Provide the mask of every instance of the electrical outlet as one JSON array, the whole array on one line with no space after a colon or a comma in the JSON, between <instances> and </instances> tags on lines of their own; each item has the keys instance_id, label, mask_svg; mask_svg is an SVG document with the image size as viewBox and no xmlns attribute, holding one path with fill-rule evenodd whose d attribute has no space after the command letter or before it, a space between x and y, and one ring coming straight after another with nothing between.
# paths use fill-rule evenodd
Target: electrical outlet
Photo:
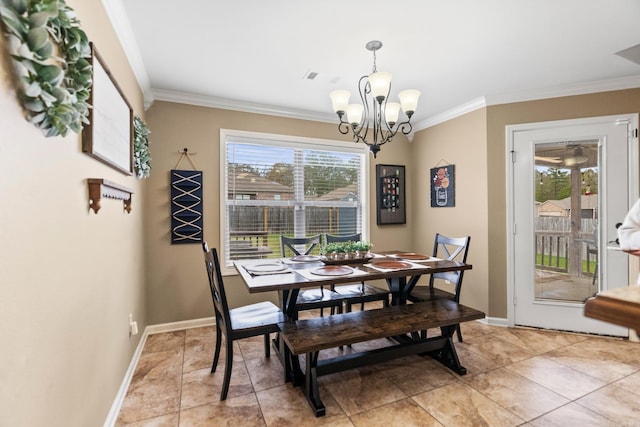
<instances>
[{"instance_id":1,"label":"electrical outlet","mask_svg":"<svg viewBox=\"0 0 640 427\"><path fill-rule=\"evenodd\" d=\"M129 314L129 334L132 335L137 335L138 333L138 327L137 322L133 320L133 314Z\"/></svg>"}]
</instances>

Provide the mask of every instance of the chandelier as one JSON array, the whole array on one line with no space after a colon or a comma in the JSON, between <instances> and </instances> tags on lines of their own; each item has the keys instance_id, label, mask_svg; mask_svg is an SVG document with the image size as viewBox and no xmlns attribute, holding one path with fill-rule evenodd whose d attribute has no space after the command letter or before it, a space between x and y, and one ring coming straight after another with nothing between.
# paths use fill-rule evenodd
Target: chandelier
<instances>
[{"instance_id":1,"label":"chandelier","mask_svg":"<svg viewBox=\"0 0 640 427\"><path fill-rule=\"evenodd\" d=\"M390 141L399 131L407 135L413 130L410 121L416 109L420 91L413 89L405 90L398 93L399 102L388 102L392 76L390 72L377 71L376 64L376 51L382 47L382 42L376 40L366 43L366 49L373 52L373 65L372 74L360 77L358 88L362 104L349 104L350 90L334 90L329 94L333 108L340 120L338 131L345 136L351 129L355 143L362 142L368 145L375 158L382 145ZM406 121L398 122L400 107L407 117Z\"/></svg>"}]
</instances>

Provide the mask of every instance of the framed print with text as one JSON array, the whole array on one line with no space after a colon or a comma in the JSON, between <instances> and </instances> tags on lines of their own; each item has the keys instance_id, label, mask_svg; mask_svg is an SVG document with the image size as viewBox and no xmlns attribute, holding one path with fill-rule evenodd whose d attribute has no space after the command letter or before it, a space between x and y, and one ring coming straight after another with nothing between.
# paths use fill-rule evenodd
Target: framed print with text
<instances>
[{"instance_id":1,"label":"framed print with text","mask_svg":"<svg viewBox=\"0 0 640 427\"><path fill-rule=\"evenodd\" d=\"M406 219L405 186L406 181L405 172L405 167L398 165L391 165L377 164L376 169L377 225L398 224L406 224Z\"/></svg>"},{"instance_id":2,"label":"framed print with text","mask_svg":"<svg viewBox=\"0 0 640 427\"><path fill-rule=\"evenodd\" d=\"M444 166L435 167L430 169L431 207L455 207L455 165L442 165Z\"/></svg>"}]
</instances>

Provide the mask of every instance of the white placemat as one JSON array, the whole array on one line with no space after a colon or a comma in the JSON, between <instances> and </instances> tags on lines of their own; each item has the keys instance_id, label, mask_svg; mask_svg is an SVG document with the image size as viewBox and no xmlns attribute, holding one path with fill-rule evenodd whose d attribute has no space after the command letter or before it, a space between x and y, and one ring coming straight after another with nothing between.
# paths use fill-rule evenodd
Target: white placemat
<instances>
[{"instance_id":1,"label":"white placemat","mask_svg":"<svg viewBox=\"0 0 640 427\"><path fill-rule=\"evenodd\" d=\"M384 268L378 267L373 264L366 264L366 266L379 271L382 272L403 271L414 269L430 268L429 266L421 265L417 264L413 262L403 260L401 261L410 264L410 268Z\"/></svg>"},{"instance_id":2,"label":"white placemat","mask_svg":"<svg viewBox=\"0 0 640 427\"><path fill-rule=\"evenodd\" d=\"M247 270L250 275L253 276L262 276L271 275L286 274L291 273L294 271L290 269L285 269L287 270L277 271L271 271L265 272L251 271Z\"/></svg>"}]
</instances>

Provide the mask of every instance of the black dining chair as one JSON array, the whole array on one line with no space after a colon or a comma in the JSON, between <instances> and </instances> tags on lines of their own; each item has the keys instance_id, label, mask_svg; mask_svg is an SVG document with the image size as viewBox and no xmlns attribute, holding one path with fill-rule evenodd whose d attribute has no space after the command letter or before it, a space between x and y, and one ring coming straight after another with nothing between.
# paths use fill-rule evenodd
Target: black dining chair
<instances>
[{"instance_id":1,"label":"black dining chair","mask_svg":"<svg viewBox=\"0 0 640 427\"><path fill-rule=\"evenodd\" d=\"M324 289L324 287L309 289L301 289L296 300L296 312L305 310L320 309L320 315L324 316L324 308L329 308L332 314L337 311L338 313L342 313L342 302L343 296L330 289ZM318 248L321 242L321 235L309 237L289 237L281 235L280 238L282 257L304 255L311 255L314 249Z\"/></svg>"},{"instance_id":2,"label":"black dining chair","mask_svg":"<svg viewBox=\"0 0 640 427\"><path fill-rule=\"evenodd\" d=\"M337 285L333 285L331 289L344 297L345 307L347 312L352 312L352 304L360 304L363 311L366 302L381 301L385 307L389 307L389 301L390 291L362 282L359 284ZM346 235L332 235L325 232L324 237L325 244L337 242L361 241L361 233Z\"/></svg>"},{"instance_id":3,"label":"black dining chair","mask_svg":"<svg viewBox=\"0 0 640 427\"><path fill-rule=\"evenodd\" d=\"M439 299L450 299L459 303L464 271L456 271L430 274L429 286L415 286L408 297L408 301L417 302ZM437 233L435 237L433 252L434 257L466 263L470 242L470 236L460 237L448 237L441 234ZM454 285L454 292L452 293L434 286L436 279L447 281ZM459 342L463 342L460 327L458 324L456 332Z\"/></svg>"},{"instance_id":4,"label":"black dining chair","mask_svg":"<svg viewBox=\"0 0 640 427\"><path fill-rule=\"evenodd\" d=\"M274 304L270 302L260 302L232 309L229 309L219 263L217 252L215 248L209 249L207 243L202 242L204 257L215 314L216 334L216 346L211 372L215 372L218 364L221 346L222 335L225 335L226 347L226 357L224 377L220 398L221 401L226 399L229 387L233 360L233 341L241 339L263 335L264 343L265 357L270 358L270 334L279 332L278 324L284 321L285 317L280 309Z\"/></svg>"}]
</instances>

